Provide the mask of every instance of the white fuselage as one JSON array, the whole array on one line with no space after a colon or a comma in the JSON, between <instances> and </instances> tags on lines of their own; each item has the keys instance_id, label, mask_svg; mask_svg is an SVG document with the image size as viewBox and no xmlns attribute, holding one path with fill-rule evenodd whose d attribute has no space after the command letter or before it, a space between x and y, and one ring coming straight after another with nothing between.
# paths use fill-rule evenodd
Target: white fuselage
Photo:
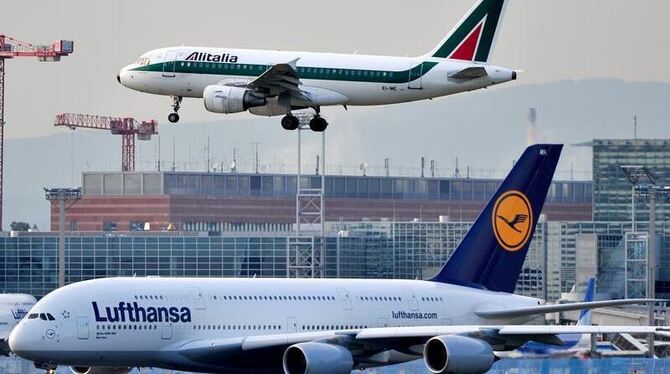
<instances>
[{"instance_id":1,"label":"white fuselage","mask_svg":"<svg viewBox=\"0 0 670 374\"><path fill-rule=\"evenodd\" d=\"M242 85L252 81L274 65L294 62L301 90L308 93L312 100L308 101L292 98L290 104L295 106L358 105L378 105L400 103L428 99L483 88L515 79L516 73L512 70L478 62L442 59L427 56L417 57L400 57L281 51L193 47L170 47L147 52L135 63L125 67L120 71L118 79L125 86L138 91L161 95L201 98L205 88L210 85ZM488 76L472 79L451 79L450 75L469 67L485 67Z\"/></svg>"},{"instance_id":2,"label":"white fuselage","mask_svg":"<svg viewBox=\"0 0 670 374\"><path fill-rule=\"evenodd\" d=\"M109 278L81 282L61 288L47 295L30 311L29 317L21 322L11 339L12 349L23 357L39 362L52 362L56 364L96 366L145 366L207 370L207 367L189 366L176 351L188 343L203 340L222 342L262 335L274 335L279 338L294 333L308 334L320 331L336 331L359 330L370 327L461 325L501 323L480 318L473 312L481 309L531 306L538 305L541 300L509 294L493 292L427 281L395 280L287 279ZM56 321L46 321L30 316L38 313L50 313L56 317ZM233 368L243 363L237 358L231 358L228 363L222 352L223 365ZM525 318L513 322L527 322Z\"/></svg>"}]
</instances>

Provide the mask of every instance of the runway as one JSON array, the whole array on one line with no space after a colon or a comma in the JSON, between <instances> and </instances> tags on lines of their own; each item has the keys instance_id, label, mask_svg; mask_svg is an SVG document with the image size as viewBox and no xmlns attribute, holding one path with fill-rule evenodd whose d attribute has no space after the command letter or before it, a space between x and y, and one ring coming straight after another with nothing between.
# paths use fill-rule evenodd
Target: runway
<instances>
[{"instance_id":1,"label":"runway","mask_svg":"<svg viewBox=\"0 0 670 374\"><path fill-rule=\"evenodd\" d=\"M496 362L488 374L502 374L531 373L535 374L554 373L629 374L633 373L638 374L665 373L670 372L670 359L626 358L609 358L607 359L507 359ZM0 374L43 374L43 370L35 369L31 362L15 357L0 357ZM372 374L423 374L428 372L422 361L418 360L405 364L373 369L367 369L363 373ZM130 373L137 374L187 374L185 372L157 369L145 369L139 370L135 369ZM58 374L71 374L69 368L63 367L58 369Z\"/></svg>"}]
</instances>

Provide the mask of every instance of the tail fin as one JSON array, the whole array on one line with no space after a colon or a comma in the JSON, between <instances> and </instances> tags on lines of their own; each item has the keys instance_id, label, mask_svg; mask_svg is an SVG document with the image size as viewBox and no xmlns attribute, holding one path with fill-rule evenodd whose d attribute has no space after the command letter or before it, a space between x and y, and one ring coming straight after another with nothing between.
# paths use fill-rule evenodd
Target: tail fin
<instances>
[{"instance_id":1,"label":"tail fin","mask_svg":"<svg viewBox=\"0 0 670 374\"><path fill-rule=\"evenodd\" d=\"M563 145L534 145L527 148L521 157L447 262L436 276L429 280L434 281L462 285L477 288L513 293L537 222L545 200Z\"/></svg>"},{"instance_id":2,"label":"tail fin","mask_svg":"<svg viewBox=\"0 0 670 374\"><path fill-rule=\"evenodd\" d=\"M500 19L505 8L506 0L480 0L466 15L459 23L441 42L429 55L433 57L472 61L485 62L487 61L491 50L495 43L496 33Z\"/></svg>"},{"instance_id":3,"label":"tail fin","mask_svg":"<svg viewBox=\"0 0 670 374\"><path fill-rule=\"evenodd\" d=\"M595 277L591 277L588 281L584 299L583 301L586 302L594 301L595 293L596 281ZM587 326L591 325L591 309L583 309L580 314L580 316L577 325Z\"/></svg>"}]
</instances>

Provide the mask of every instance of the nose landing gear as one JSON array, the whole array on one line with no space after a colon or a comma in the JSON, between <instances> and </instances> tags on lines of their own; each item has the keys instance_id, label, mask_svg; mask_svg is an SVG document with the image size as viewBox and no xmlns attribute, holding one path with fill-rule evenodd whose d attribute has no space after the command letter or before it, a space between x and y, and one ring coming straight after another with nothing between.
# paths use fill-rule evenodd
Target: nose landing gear
<instances>
[{"instance_id":1,"label":"nose landing gear","mask_svg":"<svg viewBox=\"0 0 670 374\"><path fill-rule=\"evenodd\" d=\"M168 121L172 123L176 123L179 121L179 117L178 112L179 111L181 102L183 98L180 96L172 96L173 103L172 105L174 112L169 114L168 117Z\"/></svg>"}]
</instances>

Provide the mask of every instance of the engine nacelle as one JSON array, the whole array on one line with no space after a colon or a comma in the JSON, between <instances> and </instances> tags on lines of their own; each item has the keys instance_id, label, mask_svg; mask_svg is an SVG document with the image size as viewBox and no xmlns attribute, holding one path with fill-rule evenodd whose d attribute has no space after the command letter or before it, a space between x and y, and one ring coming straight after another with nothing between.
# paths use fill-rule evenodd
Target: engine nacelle
<instances>
[{"instance_id":1,"label":"engine nacelle","mask_svg":"<svg viewBox=\"0 0 670 374\"><path fill-rule=\"evenodd\" d=\"M239 87L216 85L210 85L205 88L203 95L205 108L209 111L217 113L233 113L242 112L254 107L264 106L267 102L265 97L257 95L252 91L245 88Z\"/></svg>"},{"instance_id":2,"label":"engine nacelle","mask_svg":"<svg viewBox=\"0 0 670 374\"><path fill-rule=\"evenodd\" d=\"M347 349L341 346L331 344L315 342L294 344L285 350L283 358L283 366L285 374L348 374L352 371L354 364L351 352Z\"/></svg>"},{"instance_id":3,"label":"engine nacelle","mask_svg":"<svg viewBox=\"0 0 670 374\"><path fill-rule=\"evenodd\" d=\"M494 362L495 357L492 347L487 343L477 339L456 335L445 335L431 338L424 346L424 361L428 369L433 373L439 374L448 373L485 373L490 369Z\"/></svg>"},{"instance_id":4,"label":"engine nacelle","mask_svg":"<svg viewBox=\"0 0 670 374\"><path fill-rule=\"evenodd\" d=\"M69 368L73 374L127 374L131 372L131 368L126 368L104 367L83 367L73 366Z\"/></svg>"}]
</instances>

